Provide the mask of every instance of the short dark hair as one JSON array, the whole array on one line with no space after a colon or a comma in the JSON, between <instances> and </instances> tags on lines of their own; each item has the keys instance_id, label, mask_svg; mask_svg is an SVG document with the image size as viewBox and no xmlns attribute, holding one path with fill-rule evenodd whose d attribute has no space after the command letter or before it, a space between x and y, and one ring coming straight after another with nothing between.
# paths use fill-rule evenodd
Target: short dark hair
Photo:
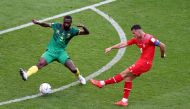
<instances>
[{"instance_id":1,"label":"short dark hair","mask_svg":"<svg viewBox=\"0 0 190 109\"><path fill-rule=\"evenodd\" d=\"M138 24L136 24L131 27L131 31L134 30L141 29L141 26Z\"/></svg>"},{"instance_id":2,"label":"short dark hair","mask_svg":"<svg viewBox=\"0 0 190 109\"><path fill-rule=\"evenodd\" d=\"M64 15L64 21L72 22L72 17L70 15L66 15L65 17Z\"/></svg>"}]
</instances>

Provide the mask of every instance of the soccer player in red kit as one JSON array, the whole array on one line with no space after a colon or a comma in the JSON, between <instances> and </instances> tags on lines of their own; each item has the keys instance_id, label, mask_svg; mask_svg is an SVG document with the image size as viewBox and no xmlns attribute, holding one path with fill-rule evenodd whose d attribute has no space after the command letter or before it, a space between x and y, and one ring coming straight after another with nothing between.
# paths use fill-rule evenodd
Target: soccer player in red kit
<instances>
[{"instance_id":1,"label":"soccer player in red kit","mask_svg":"<svg viewBox=\"0 0 190 109\"><path fill-rule=\"evenodd\" d=\"M136 61L136 63L132 65L120 73L106 80L102 80L102 81L92 79L91 82L94 85L100 88L101 88L106 85L111 84L113 84L121 82L123 79L125 82L124 87L124 91L123 98L119 101L115 103L116 105L123 106L127 106L128 104L128 97L132 88L132 82L135 78L148 71L151 69L155 51L155 46L159 47L160 49L161 54L161 58L163 58L166 56L165 53L165 44L161 42L153 36L149 34L146 33L142 30L140 25L133 25L131 28L131 32L133 33L134 37L128 41L124 42L122 42L111 47L105 49L105 53L107 53L111 51L113 49L118 49L135 44L140 48L141 54L140 58Z\"/></svg>"}]
</instances>

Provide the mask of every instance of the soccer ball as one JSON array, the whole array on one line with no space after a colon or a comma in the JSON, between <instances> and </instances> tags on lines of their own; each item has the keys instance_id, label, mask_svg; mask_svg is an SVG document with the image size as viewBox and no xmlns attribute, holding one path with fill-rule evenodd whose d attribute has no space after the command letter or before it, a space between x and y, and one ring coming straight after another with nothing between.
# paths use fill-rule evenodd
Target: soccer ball
<instances>
[{"instance_id":1,"label":"soccer ball","mask_svg":"<svg viewBox=\"0 0 190 109\"><path fill-rule=\"evenodd\" d=\"M49 83L42 83L39 88L40 93L44 94L48 94L51 93L52 89L51 91L51 87Z\"/></svg>"}]
</instances>

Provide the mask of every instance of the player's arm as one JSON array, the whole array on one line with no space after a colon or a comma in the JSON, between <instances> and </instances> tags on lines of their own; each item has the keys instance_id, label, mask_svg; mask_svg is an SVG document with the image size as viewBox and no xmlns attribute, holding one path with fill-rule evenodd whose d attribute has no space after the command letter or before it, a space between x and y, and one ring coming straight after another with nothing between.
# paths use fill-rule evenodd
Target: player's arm
<instances>
[{"instance_id":1,"label":"player's arm","mask_svg":"<svg viewBox=\"0 0 190 109\"><path fill-rule=\"evenodd\" d=\"M158 45L160 48L161 57L163 58L166 57L165 50L166 52L166 45L163 43L161 41L159 45Z\"/></svg>"},{"instance_id":2,"label":"player's arm","mask_svg":"<svg viewBox=\"0 0 190 109\"><path fill-rule=\"evenodd\" d=\"M133 38L127 41L122 42L111 47L105 49L105 53L107 53L111 51L113 49L118 49L123 48L127 46L129 46L135 44L136 44L136 40Z\"/></svg>"},{"instance_id":3,"label":"player's arm","mask_svg":"<svg viewBox=\"0 0 190 109\"><path fill-rule=\"evenodd\" d=\"M123 41L125 42L121 42L117 44L112 46L105 49L105 53L108 53L109 52L113 49L118 49L126 47L128 45L127 42L128 41Z\"/></svg>"},{"instance_id":4,"label":"player's arm","mask_svg":"<svg viewBox=\"0 0 190 109\"><path fill-rule=\"evenodd\" d=\"M160 51L162 59L163 58L167 56L165 54L166 48L165 44L161 42L157 39L153 38L152 37L150 41L155 45L153 46L157 46L160 47Z\"/></svg>"},{"instance_id":5,"label":"player's arm","mask_svg":"<svg viewBox=\"0 0 190 109\"><path fill-rule=\"evenodd\" d=\"M89 34L89 30L83 25L79 24L76 26L80 28L79 31L78 35L88 35Z\"/></svg>"},{"instance_id":6,"label":"player's arm","mask_svg":"<svg viewBox=\"0 0 190 109\"><path fill-rule=\"evenodd\" d=\"M43 27L51 27L51 23L41 22L40 22L37 20L33 19L32 22L35 24L39 25Z\"/></svg>"}]
</instances>

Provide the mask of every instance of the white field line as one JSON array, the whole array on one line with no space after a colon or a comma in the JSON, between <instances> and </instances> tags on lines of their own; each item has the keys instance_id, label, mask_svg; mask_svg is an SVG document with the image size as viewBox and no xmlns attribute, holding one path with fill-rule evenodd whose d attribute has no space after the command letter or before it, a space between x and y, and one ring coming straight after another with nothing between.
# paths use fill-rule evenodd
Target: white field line
<instances>
[{"instance_id":1,"label":"white field line","mask_svg":"<svg viewBox=\"0 0 190 109\"><path fill-rule=\"evenodd\" d=\"M46 18L38 21L42 22L47 21L61 17L67 15L80 12L81 11L82 11L86 10L92 7L95 7L110 3L114 1L117 1L115 0L108 0L98 3L88 6L87 6L77 9L67 12L52 16L53 17L51 17ZM18 26L4 30L2 30L0 31L0 35L6 33L20 29L33 25L35 25L31 22Z\"/></svg>"},{"instance_id":2,"label":"white field line","mask_svg":"<svg viewBox=\"0 0 190 109\"><path fill-rule=\"evenodd\" d=\"M87 81L99 75L105 71L109 69L121 59L125 52L125 48L121 48L123 49L119 49L115 57L107 64L101 68L97 71L94 72L88 76L86 78ZM120 27L116 21L115 21L110 17L101 11L95 8L96 7L91 7L92 10L96 12L100 15L102 16L112 24L118 33L120 38L120 41L125 41L127 40L124 32L121 27ZM9 104L22 101L35 98L43 95L41 94L34 94L36 95L27 96L11 100L0 102L0 106L2 105ZM73 82L69 84L56 89L53 89L52 92L53 93L64 90L72 86L79 84L79 81L74 81L76 82Z\"/></svg>"},{"instance_id":3,"label":"white field line","mask_svg":"<svg viewBox=\"0 0 190 109\"><path fill-rule=\"evenodd\" d=\"M121 59L125 52L125 48L121 48L123 49L119 49L115 57L107 64L97 71L93 73L86 77L86 80L89 80L99 75L105 71L109 69ZM112 24L116 31L117 31L121 42L126 41L127 41L126 36L123 30L115 20L103 12L99 10L94 7L91 7L92 10L95 11L95 12L103 17Z\"/></svg>"}]
</instances>

